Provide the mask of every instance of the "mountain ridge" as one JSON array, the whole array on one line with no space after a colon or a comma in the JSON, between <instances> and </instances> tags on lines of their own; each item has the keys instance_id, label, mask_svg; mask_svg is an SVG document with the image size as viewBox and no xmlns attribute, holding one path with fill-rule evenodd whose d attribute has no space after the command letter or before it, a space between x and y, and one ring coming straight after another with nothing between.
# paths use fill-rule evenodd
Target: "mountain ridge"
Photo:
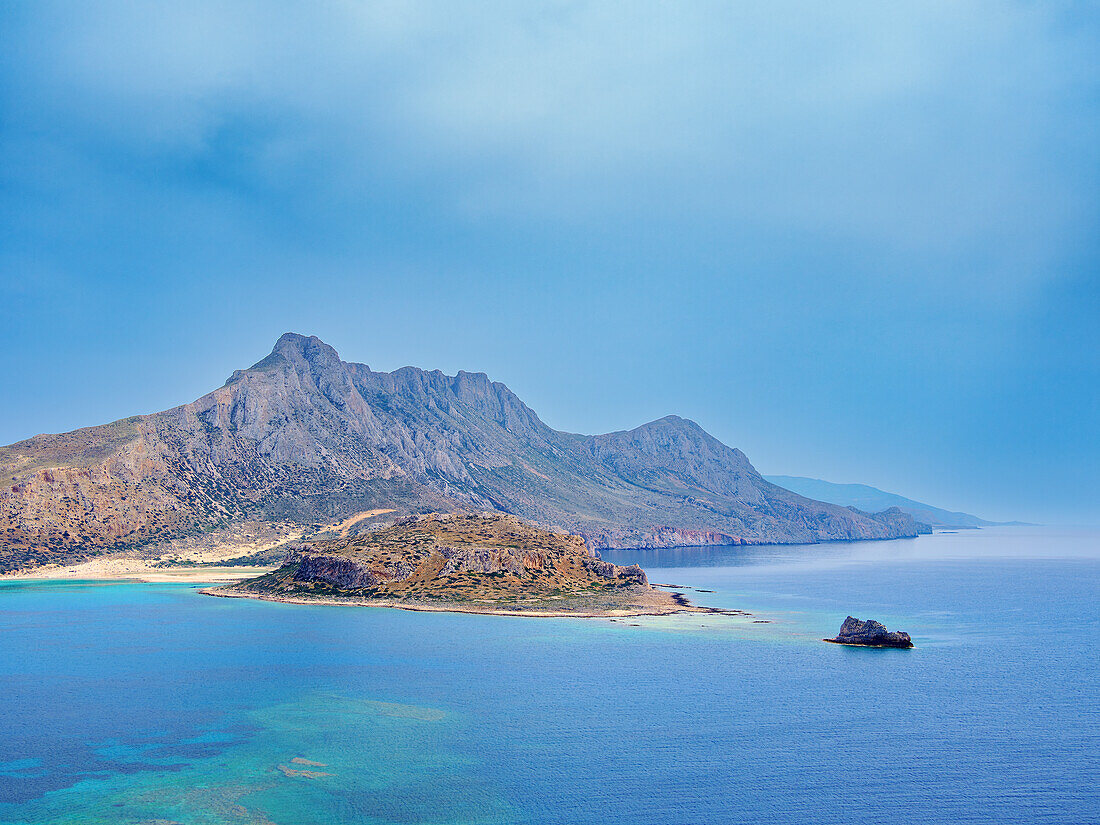
<instances>
[{"instance_id":1,"label":"mountain ridge","mask_svg":"<svg viewBox=\"0 0 1100 825\"><path fill-rule=\"evenodd\" d=\"M844 506L853 506L863 509L883 510L892 507L896 507L920 522L936 527L970 528L999 525L1004 523L991 521L967 513L940 508L868 485L857 483L839 483L799 476L766 475L767 480L801 495Z\"/></svg>"},{"instance_id":2,"label":"mountain ridge","mask_svg":"<svg viewBox=\"0 0 1100 825\"><path fill-rule=\"evenodd\" d=\"M268 355L195 401L160 412L55 435L41 435L0 449L0 540L9 556L37 564L82 553L131 548L161 537L222 527L248 517L318 523L381 507L403 512L492 509L582 534L592 548L697 544L790 543L916 536L919 527L807 499L763 480L740 450L724 445L696 424L673 414L630 430L587 436L554 431L504 385L482 373L427 371L407 366L389 373L341 360L335 349L317 338L287 332Z\"/></svg>"}]
</instances>

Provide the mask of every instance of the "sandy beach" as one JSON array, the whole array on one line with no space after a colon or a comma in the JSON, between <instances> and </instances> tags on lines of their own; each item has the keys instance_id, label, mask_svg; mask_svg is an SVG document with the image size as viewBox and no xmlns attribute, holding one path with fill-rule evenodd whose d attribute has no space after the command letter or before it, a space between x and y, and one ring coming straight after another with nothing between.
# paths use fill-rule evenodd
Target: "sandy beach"
<instances>
[{"instance_id":1,"label":"sandy beach","mask_svg":"<svg viewBox=\"0 0 1100 825\"><path fill-rule=\"evenodd\" d=\"M0 580L30 579L67 580L127 580L139 582L169 582L223 584L254 577L272 571L273 567L235 566L222 566L210 565L158 567L151 562L138 559L103 558L72 565L38 567L24 571L16 571L0 576Z\"/></svg>"}]
</instances>

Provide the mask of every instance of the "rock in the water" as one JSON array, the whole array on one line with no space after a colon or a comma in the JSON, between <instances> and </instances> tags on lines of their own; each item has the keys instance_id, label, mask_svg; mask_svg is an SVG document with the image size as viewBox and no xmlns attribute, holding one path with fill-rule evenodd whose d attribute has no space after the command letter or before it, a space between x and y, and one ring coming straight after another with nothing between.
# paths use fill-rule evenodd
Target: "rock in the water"
<instances>
[{"instance_id":1,"label":"rock in the water","mask_svg":"<svg viewBox=\"0 0 1100 825\"><path fill-rule=\"evenodd\" d=\"M882 623L872 620L861 620L848 615L843 623L837 637L825 641L839 644L884 647L911 648L913 644L908 633L897 631L889 631Z\"/></svg>"}]
</instances>

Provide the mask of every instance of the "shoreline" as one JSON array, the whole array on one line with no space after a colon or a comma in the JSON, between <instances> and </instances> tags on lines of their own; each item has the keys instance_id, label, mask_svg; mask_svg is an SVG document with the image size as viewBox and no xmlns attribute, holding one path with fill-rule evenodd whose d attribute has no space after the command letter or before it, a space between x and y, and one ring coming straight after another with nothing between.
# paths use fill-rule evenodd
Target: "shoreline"
<instances>
[{"instance_id":1,"label":"shoreline","mask_svg":"<svg viewBox=\"0 0 1100 825\"><path fill-rule=\"evenodd\" d=\"M285 604L385 608L422 612L442 612L511 617L552 618L623 618L685 614L705 614L752 618L754 614L739 610L709 607L692 603L677 585L657 584L635 604L618 609L511 609L455 602L425 603L396 601L392 600L271 595L235 589L231 585L274 571L277 567L258 567L206 565L158 567L147 560L114 558L92 560L73 565L46 566L0 574L0 584L6 581L91 581L145 583L173 583L207 585L199 590L199 594L224 598L251 599Z\"/></svg>"},{"instance_id":2,"label":"shoreline","mask_svg":"<svg viewBox=\"0 0 1100 825\"><path fill-rule=\"evenodd\" d=\"M910 650L914 648L912 644L907 647L902 645L890 644L869 644L854 642L839 641L834 638L823 638L822 641L828 643L840 646L855 647L875 649L895 649Z\"/></svg>"},{"instance_id":3,"label":"shoreline","mask_svg":"<svg viewBox=\"0 0 1100 825\"><path fill-rule=\"evenodd\" d=\"M663 616L688 613L711 614L745 617L752 615L741 611L694 605L681 593L667 593L654 589L650 595L668 597L671 603L655 604L648 606L638 605L621 609L589 610L504 609L497 607L478 607L462 603L427 604L423 603L379 600L271 595L235 589L230 586L200 589L200 594L224 598L238 598L287 604L331 606L388 608L419 612L461 613L524 618L624 618L646 616Z\"/></svg>"},{"instance_id":4,"label":"shoreline","mask_svg":"<svg viewBox=\"0 0 1100 825\"><path fill-rule=\"evenodd\" d=\"M277 568L266 566L221 566L217 564L156 566L151 562L137 559L105 558L92 560L72 565L44 566L0 574L0 583L7 581L41 581L45 580L68 581L82 580L93 581L129 581L141 583L169 583L228 584L268 573Z\"/></svg>"}]
</instances>

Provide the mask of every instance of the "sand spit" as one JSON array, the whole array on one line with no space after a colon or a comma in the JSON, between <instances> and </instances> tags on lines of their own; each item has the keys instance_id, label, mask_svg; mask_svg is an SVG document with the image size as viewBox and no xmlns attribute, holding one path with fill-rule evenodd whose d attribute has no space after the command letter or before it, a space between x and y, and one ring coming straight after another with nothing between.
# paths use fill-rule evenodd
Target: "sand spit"
<instances>
[{"instance_id":1,"label":"sand spit","mask_svg":"<svg viewBox=\"0 0 1100 825\"><path fill-rule=\"evenodd\" d=\"M236 582L270 572L273 567L203 565L199 566L157 566L156 562L137 559L115 558L100 558L72 565L38 567L25 571L16 571L0 576L0 580L6 579L63 580L128 580L138 582L160 583L169 582L215 584Z\"/></svg>"}]
</instances>

